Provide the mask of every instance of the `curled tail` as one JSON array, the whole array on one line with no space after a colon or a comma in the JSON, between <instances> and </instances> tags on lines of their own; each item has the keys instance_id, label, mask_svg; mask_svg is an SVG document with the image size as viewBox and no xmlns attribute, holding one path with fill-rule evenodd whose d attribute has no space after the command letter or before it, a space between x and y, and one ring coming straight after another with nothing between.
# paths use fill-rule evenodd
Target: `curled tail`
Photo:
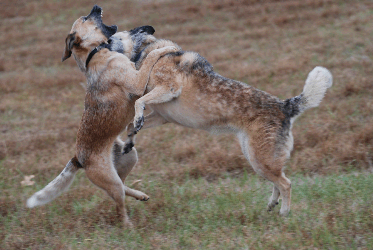
<instances>
[{"instance_id":1,"label":"curled tail","mask_svg":"<svg viewBox=\"0 0 373 250\"><path fill-rule=\"evenodd\" d=\"M332 86L332 80L333 82L332 74L327 69L323 67L317 66L310 72L308 76L302 93L298 96L285 100L284 105L284 111L289 117L293 117L299 115L308 109L318 106L323 98L326 92L326 90Z\"/></svg>"},{"instance_id":2,"label":"curled tail","mask_svg":"<svg viewBox=\"0 0 373 250\"><path fill-rule=\"evenodd\" d=\"M76 172L82 167L76 157L73 157L67 164L61 173L51 182L41 190L37 192L31 197L27 201L27 207L31 208L36 206L43 205L51 201L57 197L62 193L68 189L74 179Z\"/></svg>"}]
</instances>

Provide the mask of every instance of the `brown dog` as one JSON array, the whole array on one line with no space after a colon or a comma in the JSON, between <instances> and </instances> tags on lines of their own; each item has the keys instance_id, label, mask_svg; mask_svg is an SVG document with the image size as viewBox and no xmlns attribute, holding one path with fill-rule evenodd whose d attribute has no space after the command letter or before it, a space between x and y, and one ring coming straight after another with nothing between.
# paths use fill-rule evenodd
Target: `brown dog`
<instances>
[{"instance_id":1,"label":"brown dog","mask_svg":"<svg viewBox=\"0 0 373 250\"><path fill-rule=\"evenodd\" d=\"M125 209L124 202L125 194L140 200L147 200L148 196L142 192L128 188L124 184L124 180L137 161L136 150L128 156L121 154L123 142L117 137L134 117L134 104L136 99L142 95L152 67L160 57L167 53L176 51L176 47L165 47L159 50L152 51L147 57L141 70L137 71L133 63L124 55L115 51L121 51L122 43L115 39L109 39L117 30L116 26L107 26L102 23L101 15L102 9L95 5L90 14L75 21L69 34L66 39L66 46L62 62L73 55L80 69L86 76L88 85L85 100L85 108L77 135L76 156L71 159L61 174L57 177L43 189L28 199L27 206L32 207L44 204L50 201L66 190L73 180L76 172L79 168L84 168L89 179L95 184L106 191L116 202L118 216L125 222L130 224Z\"/></svg>"},{"instance_id":2,"label":"brown dog","mask_svg":"<svg viewBox=\"0 0 373 250\"><path fill-rule=\"evenodd\" d=\"M188 127L202 129L215 133L226 132L233 133L238 137L243 153L257 173L268 180L274 183L272 195L268 204L268 210L273 209L277 205L281 193L283 201L279 214L286 216L290 212L291 194L291 183L282 171L293 147L293 137L291 131L292 126L296 118L307 109L318 106L328 88L332 86L332 75L328 70L322 67L317 67L309 73L302 93L298 96L283 101L276 97L243 83L226 78L213 71L213 67L201 56L194 52L185 52L181 51L169 54L158 61L151 72L145 95L135 102L135 109L134 130L130 131L128 140L126 141L125 152L129 152L133 144L132 139L144 124L144 128L152 127L171 122L177 124ZM136 64L137 68L144 67L145 59L154 49L172 45L179 48L175 43L165 40L157 40L147 46L139 53L132 57ZM133 48L134 39L122 39L125 50ZM149 105L153 112L144 118L143 113L145 105ZM142 39L147 41L156 40L151 34L142 34L150 37ZM114 36L125 38L120 32Z\"/></svg>"}]
</instances>

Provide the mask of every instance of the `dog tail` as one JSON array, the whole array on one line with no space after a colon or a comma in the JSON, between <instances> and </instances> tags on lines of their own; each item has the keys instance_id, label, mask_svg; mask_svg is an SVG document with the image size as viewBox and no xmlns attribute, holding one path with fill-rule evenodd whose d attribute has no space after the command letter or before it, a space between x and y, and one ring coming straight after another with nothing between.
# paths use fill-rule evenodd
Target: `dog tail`
<instances>
[{"instance_id":1,"label":"dog tail","mask_svg":"<svg viewBox=\"0 0 373 250\"><path fill-rule=\"evenodd\" d=\"M317 66L309 73L304 86L303 91L300 95L289 99L285 100L284 105L284 110L288 116L293 117L299 115L308 109L318 106L323 98L325 94L327 89L331 87L333 79L332 74L327 69L323 67Z\"/></svg>"},{"instance_id":2,"label":"dog tail","mask_svg":"<svg viewBox=\"0 0 373 250\"><path fill-rule=\"evenodd\" d=\"M76 157L73 157L67 164L63 170L57 177L41 190L37 192L31 197L27 201L27 207L31 208L37 206L43 205L51 201L57 197L62 193L68 189L74 179L76 172L83 166L79 162Z\"/></svg>"}]
</instances>

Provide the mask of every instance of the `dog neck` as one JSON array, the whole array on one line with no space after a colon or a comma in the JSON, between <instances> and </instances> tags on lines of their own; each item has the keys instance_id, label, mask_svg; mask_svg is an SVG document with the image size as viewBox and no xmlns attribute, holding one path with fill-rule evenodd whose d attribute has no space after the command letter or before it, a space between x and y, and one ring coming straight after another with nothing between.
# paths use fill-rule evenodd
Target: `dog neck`
<instances>
[{"instance_id":1,"label":"dog neck","mask_svg":"<svg viewBox=\"0 0 373 250\"><path fill-rule=\"evenodd\" d=\"M94 46L93 44L89 46L85 47L74 48L72 52L72 54L81 72L86 73L87 71L87 59L92 51L96 48L100 47L103 44L107 42L100 43L102 44L96 43Z\"/></svg>"},{"instance_id":2,"label":"dog neck","mask_svg":"<svg viewBox=\"0 0 373 250\"><path fill-rule=\"evenodd\" d=\"M86 60L85 66L86 70L88 69L88 65L93 56L103 48L107 48L108 47L107 44L103 43L101 44L92 50L89 54Z\"/></svg>"},{"instance_id":3,"label":"dog neck","mask_svg":"<svg viewBox=\"0 0 373 250\"><path fill-rule=\"evenodd\" d=\"M114 37L110 37L107 42L102 43L96 47L89 53L87 58L85 62L85 67L87 71L88 69L88 65L90 61L95 54L101 50L105 48L109 50L110 51L114 51L119 53L124 54L124 48L122 43L120 39Z\"/></svg>"}]
</instances>

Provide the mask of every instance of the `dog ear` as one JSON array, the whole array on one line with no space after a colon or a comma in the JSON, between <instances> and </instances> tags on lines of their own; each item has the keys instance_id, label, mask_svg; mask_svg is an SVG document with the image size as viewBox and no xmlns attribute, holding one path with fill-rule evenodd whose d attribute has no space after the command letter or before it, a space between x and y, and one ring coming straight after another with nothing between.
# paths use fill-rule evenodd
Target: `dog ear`
<instances>
[{"instance_id":1,"label":"dog ear","mask_svg":"<svg viewBox=\"0 0 373 250\"><path fill-rule=\"evenodd\" d=\"M135 35L139 33L146 33L152 35L154 34L155 30L152 26L146 25L147 26L143 26L135 28L129 31L130 33L130 35Z\"/></svg>"},{"instance_id":2,"label":"dog ear","mask_svg":"<svg viewBox=\"0 0 373 250\"><path fill-rule=\"evenodd\" d=\"M117 32L117 27L116 25L108 26L107 26L103 24L102 31L104 35L108 38L109 38Z\"/></svg>"},{"instance_id":3,"label":"dog ear","mask_svg":"<svg viewBox=\"0 0 373 250\"><path fill-rule=\"evenodd\" d=\"M69 58L71 56L72 52L73 51L71 51L76 40L75 31L74 33L70 34L66 37L65 44L65 50L62 57L62 62Z\"/></svg>"},{"instance_id":4,"label":"dog ear","mask_svg":"<svg viewBox=\"0 0 373 250\"><path fill-rule=\"evenodd\" d=\"M148 34L153 35L155 33L155 29L151 26L147 25L140 28L142 28L142 32L141 30L142 34L144 32Z\"/></svg>"}]
</instances>

